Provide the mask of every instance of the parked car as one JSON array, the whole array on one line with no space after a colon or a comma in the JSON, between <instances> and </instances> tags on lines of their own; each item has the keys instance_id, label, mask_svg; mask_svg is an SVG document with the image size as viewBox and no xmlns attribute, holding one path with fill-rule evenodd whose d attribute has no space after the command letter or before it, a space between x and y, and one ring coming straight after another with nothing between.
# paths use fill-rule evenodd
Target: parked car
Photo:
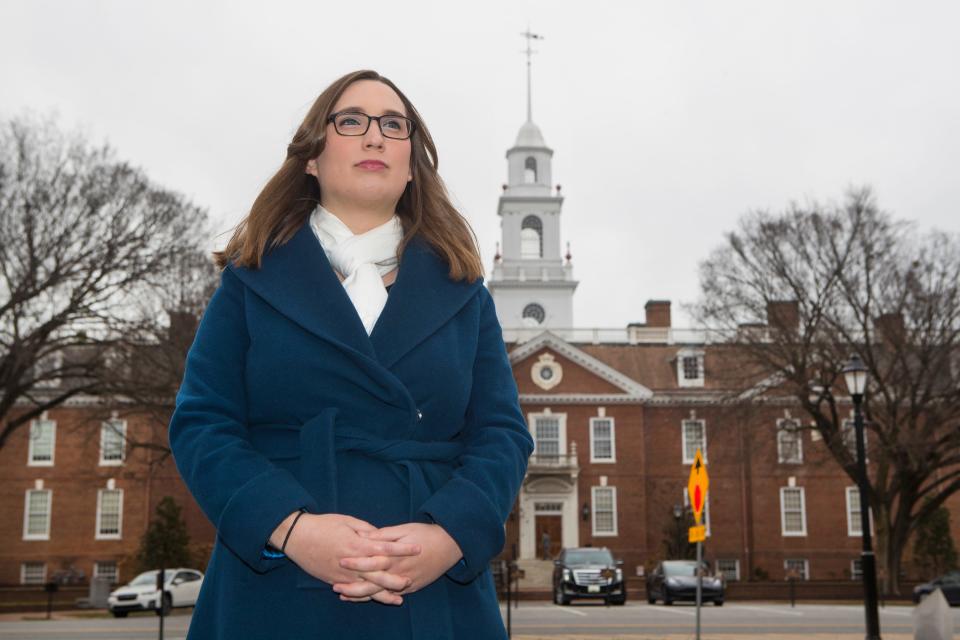
<instances>
[{"instance_id":1,"label":"parked car","mask_svg":"<svg viewBox=\"0 0 960 640\"><path fill-rule=\"evenodd\" d=\"M173 607L195 606L203 579L202 572L187 568L165 569L165 581L162 598L157 586L157 577L159 570L148 571L140 574L130 582L112 591L108 597L108 608L115 617L126 617L130 611L155 610L158 615L167 615Z\"/></svg>"},{"instance_id":2,"label":"parked car","mask_svg":"<svg viewBox=\"0 0 960 640\"><path fill-rule=\"evenodd\" d=\"M564 548L554 562L553 585L553 596L555 604L568 605L573 599L603 599L607 604L622 605L626 602L627 592L622 570L622 560L615 560L609 549L604 547Z\"/></svg>"},{"instance_id":3,"label":"parked car","mask_svg":"<svg viewBox=\"0 0 960 640\"><path fill-rule=\"evenodd\" d=\"M654 604L658 599L663 601L665 605L671 605L676 601L696 601L697 578L696 573L696 561L684 560L669 560L659 563L646 578L647 598L649 604ZM723 606L725 594L725 586L723 577L712 575L708 564L703 563L703 575L701 595L701 602L713 602L715 606Z\"/></svg>"},{"instance_id":4,"label":"parked car","mask_svg":"<svg viewBox=\"0 0 960 640\"><path fill-rule=\"evenodd\" d=\"M951 571L944 575L929 582L918 585L913 589L913 599L916 604L937 589L940 589L948 603L952 606L960 606L960 571Z\"/></svg>"}]
</instances>

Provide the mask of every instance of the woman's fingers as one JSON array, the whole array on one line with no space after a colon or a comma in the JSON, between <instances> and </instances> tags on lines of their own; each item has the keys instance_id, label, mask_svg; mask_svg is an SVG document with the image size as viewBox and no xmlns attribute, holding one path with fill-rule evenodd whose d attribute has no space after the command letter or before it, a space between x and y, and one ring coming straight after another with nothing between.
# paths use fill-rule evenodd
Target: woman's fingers
<instances>
[{"instance_id":1,"label":"woman's fingers","mask_svg":"<svg viewBox=\"0 0 960 640\"><path fill-rule=\"evenodd\" d=\"M409 543L385 541L376 541L367 539L358 546L362 550L360 555L371 556L412 556L421 554L421 545L413 543Z\"/></svg>"},{"instance_id":2,"label":"woman's fingers","mask_svg":"<svg viewBox=\"0 0 960 640\"><path fill-rule=\"evenodd\" d=\"M373 599L385 604L396 605L402 604L403 600L401 595L385 590L383 590L371 596Z\"/></svg>"},{"instance_id":3,"label":"woman's fingers","mask_svg":"<svg viewBox=\"0 0 960 640\"><path fill-rule=\"evenodd\" d=\"M394 541L410 533L403 526L392 526L378 529L374 528L373 530L364 530L363 535L369 539Z\"/></svg>"},{"instance_id":4,"label":"woman's fingers","mask_svg":"<svg viewBox=\"0 0 960 640\"><path fill-rule=\"evenodd\" d=\"M408 577L383 571L360 572L360 576L365 580L373 583L385 589L392 591L401 591L407 588L412 582Z\"/></svg>"},{"instance_id":5,"label":"woman's fingers","mask_svg":"<svg viewBox=\"0 0 960 640\"><path fill-rule=\"evenodd\" d=\"M339 562L340 566L344 568L360 572L380 571L384 571L389 569L393 561L391 558L383 556L370 556L368 557L355 557L341 558Z\"/></svg>"},{"instance_id":6,"label":"woman's fingers","mask_svg":"<svg viewBox=\"0 0 960 640\"><path fill-rule=\"evenodd\" d=\"M394 574L379 572L369 572L361 574L362 580L349 583L335 583L332 590L343 595L356 598L361 597L371 596L384 589L392 591L400 591L409 586L411 580Z\"/></svg>"}]
</instances>

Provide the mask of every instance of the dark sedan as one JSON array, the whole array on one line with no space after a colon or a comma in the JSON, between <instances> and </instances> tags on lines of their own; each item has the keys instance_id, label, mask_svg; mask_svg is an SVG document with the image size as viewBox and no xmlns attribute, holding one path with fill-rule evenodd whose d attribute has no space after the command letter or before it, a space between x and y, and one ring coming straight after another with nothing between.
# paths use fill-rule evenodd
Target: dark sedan
<instances>
[{"instance_id":1,"label":"dark sedan","mask_svg":"<svg viewBox=\"0 0 960 640\"><path fill-rule=\"evenodd\" d=\"M696 601L697 578L696 573L696 562L687 560L670 560L661 562L646 578L647 597L649 604L654 604L658 599L663 601L665 605L671 605L676 601ZM724 583L722 578L710 575L709 567L704 563L701 597L701 602L712 602L717 606L722 606L724 601Z\"/></svg>"},{"instance_id":2,"label":"dark sedan","mask_svg":"<svg viewBox=\"0 0 960 640\"><path fill-rule=\"evenodd\" d=\"M929 582L918 585L914 588L913 595L914 602L917 603L937 589L940 589L950 606L960 606L960 571L953 571Z\"/></svg>"},{"instance_id":3,"label":"dark sedan","mask_svg":"<svg viewBox=\"0 0 960 640\"><path fill-rule=\"evenodd\" d=\"M583 547L564 549L554 564L553 587L554 603L567 606L573 599L603 599L607 604L622 605L626 602L626 587L622 570L622 560L615 560L608 548Z\"/></svg>"}]
</instances>

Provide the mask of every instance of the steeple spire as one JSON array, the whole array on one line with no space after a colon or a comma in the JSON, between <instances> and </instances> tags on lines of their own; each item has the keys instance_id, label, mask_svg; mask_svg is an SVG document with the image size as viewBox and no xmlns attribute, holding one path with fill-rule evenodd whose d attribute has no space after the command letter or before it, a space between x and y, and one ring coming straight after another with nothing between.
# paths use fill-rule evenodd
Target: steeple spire
<instances>
[{"instance_id":1,"label":"steeple spire","mask_svg":"<svg viewBox=\"0 0 960 640\"><path fill-rule=\"evenodd\" d=\"M527 30L520 34L527 39L527 47L525 51L527 58L527 122L532 122L532 103L531 80L531 60L532 54L537 52L531 49L531 40L537 39L541 40L545 38L539 34L530 33L529 24Z\"/></svg>"}]
</instances>

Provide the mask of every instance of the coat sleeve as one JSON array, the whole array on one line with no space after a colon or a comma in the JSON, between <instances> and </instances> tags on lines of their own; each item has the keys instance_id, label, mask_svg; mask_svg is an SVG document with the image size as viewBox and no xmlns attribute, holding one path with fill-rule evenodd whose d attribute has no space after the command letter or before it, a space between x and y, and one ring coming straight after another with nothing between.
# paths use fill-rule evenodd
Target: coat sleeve
<instances>
[{"instance_id":1,"label":"coat sleeve","mask_svg":"<svg viewBox=\"0 0 960 640\"><path fill-rule=\"evenodd\" d=\"M467 446L458 467L447 482L423 504L414 515L414 520L439 524L459 545L464 557L445 574L455 581L466 584L476 578L502 549L505 541L504 527L526 472L528 459L533 449L533 441L520 409L518 393L492 297L486 287L481 287L478 346L473 367L472 388L465 416L465 426L461 436Z\"/></svg>"},{"instance_id":2,"label":"coat sleeve","mask_svg":"<svg viewBox=\"0 0 960 640\"><path fill-rule=\"evenodd\" d=\"M178 392L168 431L170 445L178 471L202 510L214 525L221 542L256 572L265 573L289 561L285 555L265 553L265 546L276 527L291 513L302 507L315 514L318 510L316 502L291 473L275 465L253 447L247 437L247 423L245 382L246 354L249 342L245 318L243 285L228 267L222 271L220 283L204 313L186 359L184 378Z\"/></svg>"}]
</instances>

